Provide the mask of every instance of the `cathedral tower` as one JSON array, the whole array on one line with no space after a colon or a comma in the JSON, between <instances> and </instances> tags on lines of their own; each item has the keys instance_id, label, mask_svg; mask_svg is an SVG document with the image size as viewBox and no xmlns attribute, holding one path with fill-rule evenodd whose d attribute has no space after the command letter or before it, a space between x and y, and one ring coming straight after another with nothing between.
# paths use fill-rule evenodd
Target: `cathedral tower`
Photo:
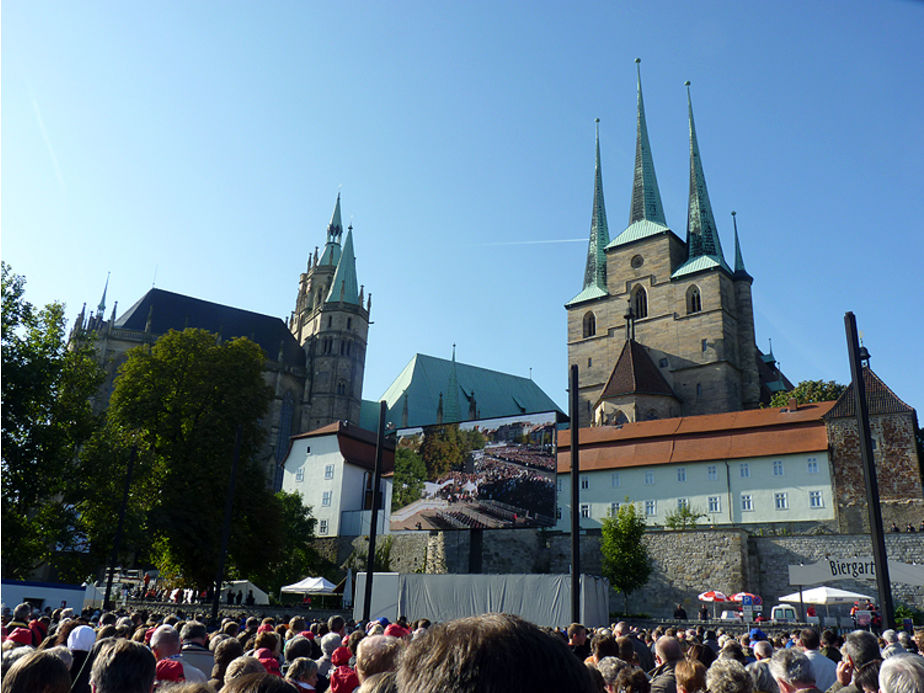
<instances>
[{"instance_id":1,"label":"cathedral tower","mask_svg":"<svg viewBox=\"0 0 924 693\"><path fill-rule=\"evenodd\" d=\"M363 286L358 286L353 245L352 226L348 227L345 239L343 233L339 193L328 228L324 250L319 257L317 248L309 256L307 269L300 277L296 306L289 321L289 328L306 353L306 376L301 405L301 431L309 431L339 420L359 423L365 358L371 305L371 293L366 298Z\"/></svg>"},{"instance_id":2,"label":"cathedral tower","mask_svg":"<svg viewBox=\"0 0 924 693\"><path fill-rule=\"evenodd\" d=\"M636 153L628 226L609 241L603 198L599 130L597 134L592 221L583 289L565 305L568 316L568 362L579 366L580 426L732 411L759 405L760 387L751 300L751 276L746 273L736 232L736 261L734 271L725 260L707 190L689 93L690 177L686 241L682 240L667 224L658 186L648 134L640 75L637 71Z\"/></svg>"}]
</instances>

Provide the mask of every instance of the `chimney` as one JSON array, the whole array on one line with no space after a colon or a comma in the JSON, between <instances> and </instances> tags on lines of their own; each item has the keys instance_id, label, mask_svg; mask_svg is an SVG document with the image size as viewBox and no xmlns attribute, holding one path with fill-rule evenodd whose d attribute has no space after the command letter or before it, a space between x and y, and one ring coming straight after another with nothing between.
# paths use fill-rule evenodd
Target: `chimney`
<instances>
[{"instance_id":1,"label":"chimney","mask_svg":"<svg viewBox=\"0 0 924 693\"><path fill-rule=\"evenodd\" d=\"M791 412L797 411L799 407L798 403L796 398L790 398L788 404L788 410Z\"/></svg>"}]
</instances>

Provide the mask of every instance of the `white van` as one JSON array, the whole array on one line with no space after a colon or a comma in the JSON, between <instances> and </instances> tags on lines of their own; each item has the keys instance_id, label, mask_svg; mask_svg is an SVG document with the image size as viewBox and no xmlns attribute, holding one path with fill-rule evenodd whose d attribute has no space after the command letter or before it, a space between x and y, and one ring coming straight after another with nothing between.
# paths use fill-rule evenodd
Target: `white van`
<instances>
[{"instance_id":1,"label":"white van","mask_svg":"<svg viewBox=\"0 0 924 693\"><path fill-rule=\"evenodd\" d=\"M792 605L778 604L772 608L770 618L771 621L776 622L794 622L799 621L796 610Z\"/></svg>"}]
</instances>

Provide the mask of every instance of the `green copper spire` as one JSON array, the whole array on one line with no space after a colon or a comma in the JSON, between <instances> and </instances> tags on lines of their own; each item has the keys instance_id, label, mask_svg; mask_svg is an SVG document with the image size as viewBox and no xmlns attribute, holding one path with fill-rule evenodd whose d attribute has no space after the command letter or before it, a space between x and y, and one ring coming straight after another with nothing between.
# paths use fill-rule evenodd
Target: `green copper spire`
<instances>
[{"instance_id":1,"label":"green copper spire","mask_svg":"<svg viewBox=\"0 0 924 693\"><path fill-rule=\"evenodd\" d=\"M322 255L317 264L334 266L338 264L341 256L340 240L343 230L341 219L341 211L340 194L338 193L334 210L329 224L327 230L327 241Z\"/></svg>"},{"instance_id":2,"label":"green copper spire","mask_svg":"<svg viewBox=\"0 0 924 693\"><path fill-rule=\"evenodd\" d=\"M608 247L615 247L664 232L668 230L655 172L647 128L640 73L640 58L635 60L637 68L637 130L634 175L628 227L613 240Z\"/></svg>"},{"instance_id":3,"label":"green copper spire","mask_svg":"<svg viewBox=\"0 0 924 693\"><path fill-rule=\"evenodd\" d=\"M102 295L101 300L98 306L98 316L102 317L105 310L106 298L108 287L108 283L111 273L107 272L107 278L105 282L104 289Z\"/></svg>"},{"instance_id":4,"label":"green copper spire","mask_svg":"<svg viewBox=\"0 0 924 693\"><path fill-rule=\"evenodd\" d=\"M606 266L606 260L604 250L609 243L609 236L604 201L600 155L599 130L599 118L595 118L595 169L592 220L585 269L583 290L565 305L577 303L582 301L607 295Z\"/></svg>"},{"instance_id":5,"label":"green copper spire","mask_svg":"<svg viewBox=\"0 0 924 693\"><path fill-rule=\"evenodd\" d=\"M337 265L326 301L331 302L342 302L359 305L359 292L355 264L355 257L353 248L352 225L348 229L346 239Z\"/></svg>"},{"instance_id":6,"label":"green copper spire","mask_svg":"<svg viewBox=\"0 0 924 693\"><path fill-rule=\"evenodd\" d=\"M447 423L452 423L461 421L461 410L458 396L459 388L456 368L455 351L456 345L453 344L452 356L447 391L447 395L444 401L443 421Z\"/></svg>"},{"instance_id":7,"label":"green copper spire","mask_svg":"<svg viewBox=\"0 0 924 693\"><path fill-rule=\"evenodd\" d=\"M687 233L688 260L671 277L675 277L692 272L719 267L731 274L731 270L725 261L708 195L696 134L690 92L690 82L686 81L687 88L690 138L690 164L689 205Z\"/></svg>"},{"instance_id":8,"label":"green copper spire","mask_svg":"<svg viewBox=\"0 0 924 693\"><path fill-rule=\"evenodd\" d=\"M648 220L666 226L665 216L657 182L648 135L640 75L640 59L636 59L637 71L637 135L633 187L630 208L629 224L642 220Z\"/></svg>"},{"instance_id":9,"label":"green copper spire","mask_svg":"<svg viewBox=\"0 0 924 693\"><path fill-rule=\"evenodd\" d=\"M753 279L746 270L745 267L738 234L736 218L736 212L732 210L731 214L733 219L735 248L735 260L733 277L736 279L744 279L751 280Z\"/></svg>"}]
</instances>

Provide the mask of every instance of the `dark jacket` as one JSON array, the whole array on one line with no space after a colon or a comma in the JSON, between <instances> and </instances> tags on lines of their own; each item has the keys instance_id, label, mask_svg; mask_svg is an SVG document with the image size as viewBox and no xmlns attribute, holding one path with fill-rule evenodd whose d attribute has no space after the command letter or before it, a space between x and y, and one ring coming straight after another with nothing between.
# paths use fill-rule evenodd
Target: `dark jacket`
<instances>
[{"instance_id":1,"label":"dark jacket","mask_svg":"<svg viewBox=\"0 0 924 693\"><path fill-rule=\"evenodd\" d=\"M651 682L650 693L677 693L675 673L674 671L677 661L662 663L650 672Z\"/></svg>"}]
</instances>

